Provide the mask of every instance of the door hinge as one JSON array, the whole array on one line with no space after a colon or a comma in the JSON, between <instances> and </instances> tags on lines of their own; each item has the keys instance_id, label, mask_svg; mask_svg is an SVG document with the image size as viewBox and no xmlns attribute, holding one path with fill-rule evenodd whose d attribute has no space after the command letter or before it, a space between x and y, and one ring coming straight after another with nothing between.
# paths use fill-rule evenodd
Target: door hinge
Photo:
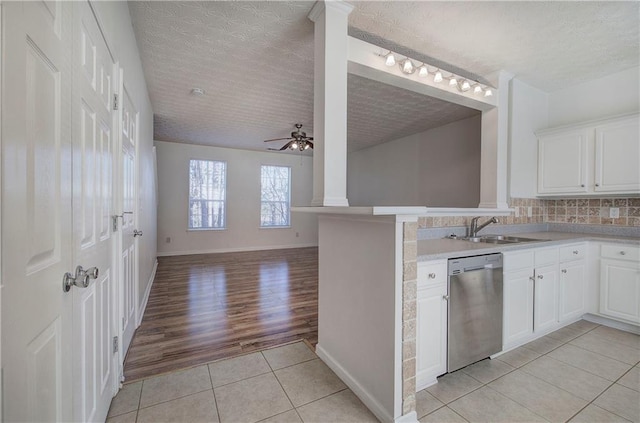
<instances>
[{"instance_id":1,"label":"door hinge","mask_svg":"<svg viewBox=\"0 0 640 423\"><path fill-rule=\"evenodd\" d=\"M125 328L125 319L126 318L122 317L122 330L126 329Z\"/></svg>"},{"instance_id":2,"label":"door hinge","mask_svg":"<svg viewBox=\"0 0 640 423\"><path fill-rule=\"evenodd\" d=\"M114 94L113 99L113 110L118 110L118 94Z\"/></svg>"},{"instance_id":3,"label":"door hinge","mask_svg":"<svg viewBox=\"0 0 640 423\"><path fill-rule=\"evenodd\" d=\"M119 352L118 351L119 347L119 343L118 336L114 336L113 341L113 353Z\"/></svg>"}]
</instances>

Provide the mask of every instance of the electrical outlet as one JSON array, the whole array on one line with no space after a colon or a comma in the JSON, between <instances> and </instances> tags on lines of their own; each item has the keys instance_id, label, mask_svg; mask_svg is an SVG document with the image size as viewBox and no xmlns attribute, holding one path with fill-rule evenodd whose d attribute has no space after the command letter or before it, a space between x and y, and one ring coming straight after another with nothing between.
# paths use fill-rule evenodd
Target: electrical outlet
<instances>
[{"instance_id":1,"label":"electrical outlet","mask_svg":"<svg viewBox=\"0 0 640 423\"><path fill-rule=\"evenodd\" d=\"M527 207L527 215L528 217L532 217L533 213L532 214L533 210L533 208L534 207L531 206Z\"/></svg>"},{"instance_id":2,"label":"electrical outlet","mask_svg":"<svg viewBox=\"0 0 640 423\"><path fill-rule=\"evenodd\" d=\"M610 208L609 209L609 217L612 218L619 218L619 208L617 207L612 207Z\"/></svg>"},{"instance_id":3,"label":"electrical outlet","mask_svg":"<svg viewBox=\"0 0 640 423\"><path fill-rule=\"evenodd\" d=\"M296 239L297 238L299 237L299 232L295 232Z\"/></svg>"},{"instance_id":4,"label":"electrical outlet","mask_svg":"<svg viewBox=\"0 0 640 423\"><path fill-rule=\"evenodd\" d=\"M515 217L519 217L520 215L520 207L516 206L515 209Z\"/></svg>"},{"instance_id":5,"label":"electrical outlet","mask_svg":"<svg viewBox=\"0 0 640 423\"><path fill-rule=\"evenodd\" d=\"M171 237L166 237L166 243L171 243Z\"/></svg>"}]
</instances>

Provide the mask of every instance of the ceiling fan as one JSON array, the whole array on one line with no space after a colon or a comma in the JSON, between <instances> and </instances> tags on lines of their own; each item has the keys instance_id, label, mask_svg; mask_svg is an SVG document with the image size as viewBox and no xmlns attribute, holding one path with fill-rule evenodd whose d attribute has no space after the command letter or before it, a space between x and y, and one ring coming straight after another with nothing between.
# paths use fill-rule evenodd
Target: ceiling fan
<instances>
[{"instance_id":1,"label":"ceiling fan","mask_svg":"<svg viewBox=\"0 0 640 423\"><path fill-rule=\"evenodd\" d=\"M311 137L308 137L304 131L300 131L303 125L299 123L295 124L296 130L292 132L290 137L265 140L264 142L270 142L274 141L289 140L285 145L278 149L276 148L268 148L268 150L277 151L283 151L287 149L295 150L299 150L301 152L309 149L313 149L314 146L312 140L315 138Z\"/></svg>"}]
</instances>

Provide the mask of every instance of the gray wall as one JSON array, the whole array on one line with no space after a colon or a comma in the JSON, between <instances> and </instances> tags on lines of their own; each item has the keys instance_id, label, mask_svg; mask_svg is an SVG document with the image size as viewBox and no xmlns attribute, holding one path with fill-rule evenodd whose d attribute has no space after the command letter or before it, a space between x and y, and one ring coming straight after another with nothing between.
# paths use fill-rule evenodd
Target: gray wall
<instances>
[{"instance_id":1,"label":"gray wall","mask_svg":"<svg viewBox=\"0 0 640 423\"><path fill-rule=\"evenodd\" d=\"M353 206L383 206L388 205L407 206L454 207L477 207L479 202L480 182L480 140L481 118L479 115L410 136L351 153L348 157L348 181L347 186L349 203Z\"/></svg>"}]
</instances>

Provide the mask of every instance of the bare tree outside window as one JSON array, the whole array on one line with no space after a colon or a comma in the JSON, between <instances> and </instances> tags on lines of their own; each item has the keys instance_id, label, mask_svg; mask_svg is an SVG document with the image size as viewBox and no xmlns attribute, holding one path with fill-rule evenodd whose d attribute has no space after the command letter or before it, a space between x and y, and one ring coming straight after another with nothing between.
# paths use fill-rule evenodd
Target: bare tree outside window
<instances>
[{"instance_id":1,"label":"bare tree outside window","mask_svg":"<svg viewBox=\"0 0 640 423\"><path fill-rule=\"evenodd\" d=\"M261 227L290 227L290 177L291 171L290 167L282 166L275 166L263 165L261 168Z\"/></svg>"},{"instance_id":2,"label":"bare tree outside window","mask_svg":"<svg viewBox=\"0 0 640 423\"><path fill-rule=\"evenodd\" d=\"M189 171L189 229L224 229L226 224L225 213L226 191L226 163L221 161L199 160L190 160Z\"/></svg>"}]
</instances>

